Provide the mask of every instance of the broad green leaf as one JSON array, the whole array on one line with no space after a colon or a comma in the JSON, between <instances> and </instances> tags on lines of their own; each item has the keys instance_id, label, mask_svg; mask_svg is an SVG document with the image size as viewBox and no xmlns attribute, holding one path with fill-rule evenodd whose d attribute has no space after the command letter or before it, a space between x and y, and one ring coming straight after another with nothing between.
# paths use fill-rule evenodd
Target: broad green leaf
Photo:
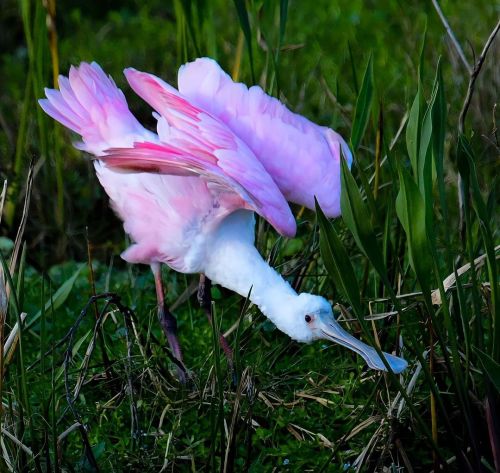
<instances>
[{"instance_id":1,"label":"broad green leaf","mask_svg":"<svg viewBox=\"0 0 500 473\"><path fill-rule=\"evenodd\" d=\"M422 120L418 154L418 181L421 192L425 195L424 191L429 183L432 189L432 138L433 134L432 119L432 110L436 95L438 89L434 89L432 96Z\"/></svg>"},{"instance_id":2,"label":"broad green leaf","mask_svg":"<svg viewBox=\"0 0 500 473\"><path fill-rule=\"evenodd\" d=\"M81 265L70 278L63 283L54 294L46 303L44 309L47 313L50 309L56 310L63 305L70 293L78 276L84 267L84 265ZM29 323L26 324L25 330L31 328L36 321L41 317L42 311L41 309L35 316L30 319Z\"/></svg>"},{"instance_id":3,"label":"broad green leaf","mask_svg":"<svg viewBox=\"0 0 500 473\"><path fill-rule=\"evenodd\" d=\"M419 59L418 74L418 87L416 96L411 106L406 131L406 140L407 148L415 178L417 179L419 166L418 165L422 121L423 105L424 100L423 95L424 69L425 62L424 57L426 42L427 24L426 22L424 29Z\"/></svg>"},{"instance_id":4,"label":"broad green leaf","mask_svg":"<svg viewBox=\"0 0 500 473\"><path fill-rule=\"evenodd\" d=\"M472 348L478 357L488 377L493 385L496 389L499 394L500 392L500 364L498 363L492 358L487 354L475 347Z\"/></svg>"},{"instance_id":5,"label":"broad green leaf","mask_svg":"<svg viewBox=\"0 0 500 473\"><path fill-rule=\"evenodd\" d=\"M437 91L435 88L422 121L418 162L418 186L424 198L425 209L426 227L430 241L434 242L433 207L433 197L432 192L433 188L432 169L432 136L433 132L432 123L432 111Z\"/></svg>"},{"instance_id":6,"label":"broad green leaf","mask_svg":"<svg viewBox=\"0 0 500 473\"><path fill-rule=\"evenodd\" d=\"M400 182L400 190L396 200L396 211L407 237L410 263L424 292L430 292L430 276L432 273L432 259L427 237L425 215L425 205L421 194L417 186L405 169L399 168Z\"/></svg>"},{"instance_id":7,"label":"broad green leaf","mask_svg":"<svg viewBox=\"0 0 500 473\"><path fill-rule=\"evenodd\" d=\"M320 250L326 268L329 274L337 288L343 295L357 313L361 313L361 303L359 287L352 265L345 249L332 224L326 217L316 200L316 210L318 222L320 230Z\"/></svg>"},{"instance_id":8,"label":"broad green leaf","mask_svg":"<svg viewBox=\"0 0 500 473\"><path fill-rule=\"evenodd\" d=\"M389 286L388 281L387 273L382 254L378 245L375 230L374 230L368 210L362 199L359 189L352 175L349 170L345 160L341 158L341 208L344 221L352 233L357 244L375 268L385 283Z\"/></svg>"},{"instance_id":9,"label":"broad green leaf","mask_svg":"<svg viewBox=\"0 0 500 473\"><path fill-rule=\"evenodd\" d=\"M351 144L352 148L355 152L358 147L365 132L369 120L373 94L373 64L372 55L370 55L364 75L360 92L357 99L353 123L352 125Z\"/></svg>"},{"instance_id":10,"label":"broad green leaf","mask_svg":"<svg viewBox=\"0 0 500 473\"><path fill-rule=\"evenodd\" d=\"M421 122L420 117L423 99L420 80L419 83L418 90L410 110L406 130L406 144L414 175L418 177L418 166L419 146Z\"/></svg>"}]
</instances>

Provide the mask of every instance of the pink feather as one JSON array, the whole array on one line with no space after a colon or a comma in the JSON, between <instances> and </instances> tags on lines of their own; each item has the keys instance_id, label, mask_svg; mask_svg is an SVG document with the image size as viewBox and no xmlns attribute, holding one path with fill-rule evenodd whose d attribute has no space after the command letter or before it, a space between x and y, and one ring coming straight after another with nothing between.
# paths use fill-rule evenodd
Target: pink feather
<instances>
[{"instance_id":1,"label":"pink feather","mask_svg":"<svg viewBox=\"0 0 500 473\"><path fill-rule=\"evenodd\" d=\"M112 206L124 223L124 228L135 243L121 255L128 262L149 264L161 261L182 272L196 272L201 270L200 262L189 256L190 247L196 235L208 234L224 218L233 211L246 206L242 198L233 193L224 196L222 204L214 198L214 193L205 182L197 177L166 176L147 173L124 173L112 169L99 160L95 160L95 167L98 178L110 198ZM126 100L122 93L97 64L82 63L78 68L71 67L69 80L63 76L59 77L60 91L46 89L47 98L39 101L43 109L52 117L81 136L83 143L75 145L99 157L109 148L133 146L134 142L148 140L151 146L159 140L157 135L143 128L129 110Z\"/></svg>"},{"instance_id":2,"label":"pink feather","mask_svg":"<svg viewBox=\"0 0 500 473\"><path fill-rule=\"evenodd\" d=\"M160 144L150 143L136 143L133 149L112 149L104 159L110 166L152 172L181 175L184 169L185 175L196 174L216 183L227 192L235 192L243 198L247 205L268 220L282 235L293 236L296 230L295 220L285 199L276 184L250 150L225 124L187 101L174 89L154 76L128 68L125 73L130 84L134 90L168 121L169 130L168 142Z\"/></svg>"},{"instance_id":3,"label":"pink feather","mask_svg":"<svg viewBox=\"0 0 500 473\"><path fill-rule=\"evenodd\" d=\"M314 197L316 196L325 213L331 217L338 216L340 212L340 169L341 149L350 166L352 157L348 147L342 137L327 127L317 125L306 118L292 112L278 100L264 93L259 86L247 87L243 84L234 82L220 67L216 62L208 58L200 58L179 68L178 81L180 93L193 104L205 110L225 123L241 140L245 142L275 181L287 200L314 209Z\"/></svg>"}]
</instances>

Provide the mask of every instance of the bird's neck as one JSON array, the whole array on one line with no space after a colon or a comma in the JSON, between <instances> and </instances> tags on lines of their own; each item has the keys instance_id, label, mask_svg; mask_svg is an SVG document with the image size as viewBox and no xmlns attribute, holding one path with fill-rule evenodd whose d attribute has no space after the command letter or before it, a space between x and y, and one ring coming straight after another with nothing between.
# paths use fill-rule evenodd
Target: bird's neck
<instances>
[{"instance_id":1,"label":"bird's neck","mask_svg":"<svg viewBox=\"0 0 500 473\"><path fill-rule=\"evenodd\" d=\"M272 268L267 264L254 246L254 221L253 212L241 210L232 214L225 219L214 233L207 248L207 254L205 270L206 276L215 282L245 297L250 294L250 300L279 328L285 331L286 317L286 308L292 305L297 294L285 280Z\"/></svg>"}]
</instances>

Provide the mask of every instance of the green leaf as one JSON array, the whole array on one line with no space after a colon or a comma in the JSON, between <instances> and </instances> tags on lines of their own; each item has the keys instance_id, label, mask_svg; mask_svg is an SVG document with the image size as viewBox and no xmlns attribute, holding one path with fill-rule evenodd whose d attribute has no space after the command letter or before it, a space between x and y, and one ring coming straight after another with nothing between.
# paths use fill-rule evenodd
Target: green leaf
<instances>
[{"instance_id":1,"label":"green leaf","mask_svg":"<svg viewBox=\"0 0 500 473\"><path fill-rule=\"evenodd\" d=\"M78 276L84 267L84 265L81 265L70 278L63 283L49 300L45 303L44 309L47 313L50 309L56 310L64 304L70 293ZM29 323L26 324L25 330L31 328L36 321L41 317L42 311L41 309L35 316L30 319Z\"/></svg>"},{"instance_id":2,"label":"green leaf","mask_svg":"<svg viewBox=\"0 0 500 473\"><path fill-rule=\"evenodd\" d=\"M447 223L448 217L444 179L444 147L446 128L446 124L447 110L442 73L441 61L439 60L437 65L436 76L434 81L435 99L432 109L433 145L433 158L435 167L441 207L445 224Z\"/></svg>"},{"instance_id":3,"label":"green leaf","mask_svg":"<svg viewBox=\"0 0 500 473\"><path fill-rule=\"evenodd\" d=\"M248 13L245 0L234 0L234 2L237 12L241 28L244 34L249 56L252 79L253 84L256 82L254 70L252 42L251 31Z\"/></svg>"},{"instance_id":4,"label":"green leaf","mask_svg":"<svg viewBox=\"0 0 500 473\"><path fill-rule=\"evenodd\" d=\"M349 229L352 233L357 244L375 268L387 286L390 286L387 275L387 271L384 262L382 253L378 245L375 230L374 230L368 210L362 199L361 194L355 181L349 170L345 160L341 158L341 208L344 221Z\"/></svg>"},{"instance_id":5,"label":"green leaf","mask_svg":"<svg viewBox=\"0 0 500 473\"><path fill-rule=\"evenodd\" d=\"M491 289L491 316L493 332L492 341L492 352L495 360L500 360L500 322L499 318L500 310L500 298L497 274L497 266L494 239L489 217L489 213L485 202L484 202L479 184L475 162L475 155L467 139L464 135L459 135L459 148L460 154L465 156L457 161L463 163L467 162L467 166L462 166L461 174L464 176L463 172L467 169L467 178L463 181L469 183L472 193L472 201L473 207L479 222L479 228L487 257L487 263L488 277Z\"/></svg>"},{"instance_id":6,"label":"green leaf","mask_svg":"<svg viewBox=\"0 0 500 473\"><path fill-rule=\"evenodd\" d=\"M406 130L406 142L408 154L410 159L414 175L418 177L418 163L420 132L421 121L420 120L420 116L423 99L420 80L419 82L418 90L410 110Z\"/></svg>"},{"instance_id":7,"label":"green leaf","mask_svg":"<svg viewBox=\"0 0 500 473\"><path fill-rule=\"evenodd\" d=\"M424 292L430 292L430 283L429 281L432 270L432 261L430 249L428 244L425 217L425 205L421 194L417 186L409 174L403 169L399 168L400 182L400 189L396 201L396 211L407 237L409 251L410 263Z\"/></svg>"},{"instance_id":8,"label":"green leaf","mask_svg":"<svg viewBox=\"0 0 500 473\"><path fill-rule=\"evenodd\" d=\"M420 51L419 60L418 75L419 73L419 81L422 85L424 82L424 77L425 55L425 50L427 42L427 19L425 19L425 23L424 28L422 40Z\"/></svg>"},{"instance_id":9,"label":"green leaf","mask_svg":"<svg viewBox=\"0 0 500 473\"><path fill-rule=\"evenodd\" d=\"M369 119L373 95L373 62L371 53L369 58L363 78L361 89L357 99L353 123L352 125L351 144L352 148L355 152L358 147L365 132Z\"/></svg>"},{"instance_id":10,"label":"green leaf","mask_svg":"<svg viewBox=\"0 0 500 473\"><path fill-rule=\"evenodd\" d=\"M2 253L0 251L0 262L2 266L4 280L5 286L10 286L10 295L9 302L14 310L17 318L21 311L17 295L16 289L8 266L6 261Z\"/></svg>"},{"instance_id":11,"label":"green leaf","mask_svg":"<svg viewBox=\"0 0 500 473\"><path fill-rule=\"evenodd\" d=\"M464 378L467 380L469 379L469 372L471 365L470 361L471 343L471 329L469 312L470 308L467 303L464 288L457 272L456 266L454 263L454 269L457 292L458 305L459 309L460 324L462 329L463 335L462 351L465 352L465 366L466 370Z\"/></svg>"},{"instance_id":12,"label":"green leaf","mask_svg":"<svg viewBox=\"0 0 500 473\"><path fill-rule=\"evenodd\" d=\"M82 345L91 334L92 334L93 330L88 330L82 337L75 342L73 347L72 348L72 358L74 358L80 349ZM61 378L64 373L65 368L64 364L62 364L57 371L55 375L55 380L57 381Z\"/></svg>"},{"instance_id":13,"label":"green leaf","mask_svg":"<svg viewBox=\"0 0 500 473\"><path fill-rule=\"evenodd\" d=\"M361 313L361 303L359 286L350 260L344 247L331 222L327 219L316 200L315 201L316 210L320 233L320 250L326 268L329 274L337 288L343 295L357 313Z\"/></svg>"},{"instance_id":14,"label":"green leaf","mask_svg":"<svg viewBox=\"0 0 500 473\"><path fill-rule=\"evenodd\" d=\"M348 41L347 43L350 61L352 73L353 82L354 90L356 94L357 97L359 93L359 87L358 83L356 67L352 50L350 42Z\"/></svg>"},{"instance_id":15,"label":"green leaf","mask_svg":"<svg viewBox=\"0 0 500 473\"><path fill-rule=\"evenodd\" d=\"M428 183L432 186L432 139L433 133L432 112L437 90L434 89L433 94L427 108L422 121L418 153L418 179L419 187L423 194Z\"/></svg>"},{"instance_id":16,"label":"green leaf","mask_svg":"<svg viewBox=\"0 0 500 473\"><path fill-rule=\"evenodd\" d=\"M280 48L283 43L284 38L286 29L287 18L288 12L288 0L280 0L280 10L279 8L280 16L280 40L279 42Z\"/></svg>"},{"instance_id":17,"label":"green leaf","mask_svg":"<svg viewBox=\"0 0 500 473\"><path fill-rule=\"evenodd\" d=\"M410 109L406 132L406 142L408 154L412 165L414 176L418 176L419 165L418 167L422 121L421 119L423 110L424 99L423 95L424 67L425 62L424 57L426 42L427 28L427 24L426 22L424 29L419 58L418 75L418 86L417 93Z\"/></svg>"},{"instance_id":18,"label":"green leaf","mask_svg":"<svg viewBox=\"0 0 500 473\"><path fill-rule=\"evenodd\" d=\"M472 348L478 357L488 377L493 385L496 389L499 394L500 392L500 364L498 363L492 358L487 354L475 347Z\"/></svg>"},{"instance_id":19,"label":"green leaf","mask_svg":"<svg viewBox=\"0 0 500 473\"><path fill-rule=\"evenodd\" d=\"M201 53L197 40L196 35L196 31L199 29L195 23L195 17L193 9L194 4L188 0L182 0L181 3L184 13L185 20L189 34L191 38L196 54L196 55L200 55Z\"/></svg>"},{"instance_id":20,"label":"green leaf","mask_svg":"<svg viewBox=\"0 0 500 473\"><path fill-rule=\"evenodd\" d=\"M432 111L438 89L434 88L432 96L422 121L419 154L417 166L418 170L418 185L424 200L426 227L430 241L434 241L433 208L433 197L432 192L433 188L432 169L432 144L433 128Z\"/></svg>"}]
</instances>

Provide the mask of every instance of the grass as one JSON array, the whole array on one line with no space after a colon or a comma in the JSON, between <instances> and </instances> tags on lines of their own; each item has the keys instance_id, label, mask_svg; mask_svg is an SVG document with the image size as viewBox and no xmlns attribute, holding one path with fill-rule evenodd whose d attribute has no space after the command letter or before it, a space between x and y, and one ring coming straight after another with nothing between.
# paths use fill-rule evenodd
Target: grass
<instances>
[{"instance_id":1,"label":"grass","mask_svg":"<svg viewBox=\"0 0 500 473\"><path fill-rule=\"evenodd\" d=\"M6 80L0 104L0 177L9 181L0 197L2 274L0 281L0 427L0 471L406 471L455 471L486 472L498 470L500 338L498 279L497 139L494 102L499 79L494 69L499 40L492 44L473 82L432 4L406 5L390 0L371 5L358 2L195 2L123 1L119 9L102 2L90 9L83 3L8 1L0 16L6 35L0 71ZM195 300L196 278L164 270L168 301L179 319L180 338L193 381L187 388L179 384L156 316L153 278L147 268L125 265L117 255L126 245L119 222L111 214L89 164L71 146L71 137L42 114L34 101L53 80L53 73L81 60L97 60L123 85L119 70L128 65L154 72L174 82L178 65L203 53L211 56L246 83L258 83L313 120L334 127L348 139L356 161L351 172L342 168L342 219L328 221L321 213L295 208L300 230L294 240L281 239L261 220L257 228L258 247L298 290L322 294L333 302L341 320L354 333L386 351L401 353L411 364L402 376L367 371L358 357L340 347L327 344L300 345L287 338L242 298L216 286L213 291L215 323L225 331L234 350L239 383L235 388L215 334ZM472 70L497 20L493 5L484 2L442 2L441 7ZM153 124L144 105L132 98L131 105L145 123ZM472 41L474 56L464 45Z\"/></svg>"}]
</instances>

